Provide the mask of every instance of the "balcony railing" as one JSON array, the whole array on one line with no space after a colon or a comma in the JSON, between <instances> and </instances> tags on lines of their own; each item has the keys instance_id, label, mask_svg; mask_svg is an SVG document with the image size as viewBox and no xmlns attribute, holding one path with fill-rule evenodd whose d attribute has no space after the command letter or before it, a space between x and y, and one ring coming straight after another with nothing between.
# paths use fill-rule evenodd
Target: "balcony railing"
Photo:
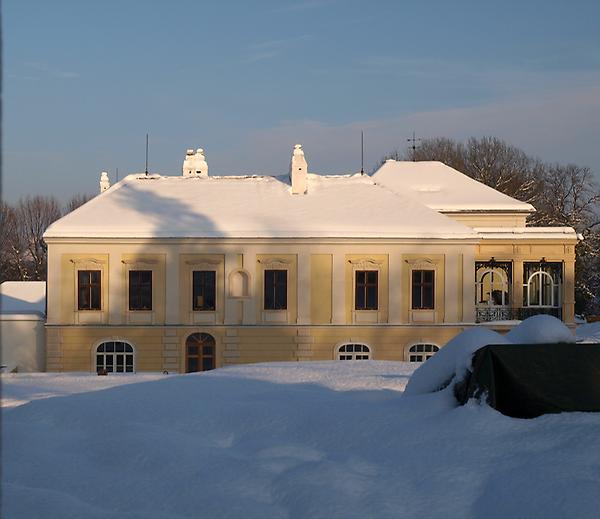
<instances>
[{"instance_id":1,"label":"balcony railing","mask_svg":"<svg viewBox=\"0 0 600 519\"><path fill-rule=\"evenodd\" d=\"M516 308L508 307L491 307L480 307L476 308L476 323L484 322L516 320L523 320L534 315L544 314L553 316L562 320L562 308L558 307L520 307Z\"/></svg>"}]
</instances>

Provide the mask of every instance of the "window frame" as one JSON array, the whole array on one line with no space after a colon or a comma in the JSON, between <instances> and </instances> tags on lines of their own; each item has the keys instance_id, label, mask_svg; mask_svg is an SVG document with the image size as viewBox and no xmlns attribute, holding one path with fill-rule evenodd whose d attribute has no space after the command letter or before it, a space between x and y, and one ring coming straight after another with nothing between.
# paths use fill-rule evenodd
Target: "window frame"
<instances>
[{"instance_id":1,"label":"window frame","mask_svg":"<svg viewBox=\"0 0 600 519\"><path fill-rule=\"evenodd\" d=\"M289 296L288 283L289 274L288 269L280 268L268 268L263 270L263 311L287 311L289 304L288 300ZM268 276L275 272L280 273L280 272L284 273L285 277L284 289L285 299L283 306L281 306L281 302L278 299L277 289L279 285L274 275L272 282L269 287L268 285L269 281ZM269 299L267 295L270 290L272 293L272 306L268 306Z\"/></svg>"},{"instance_id":2,"label":"window frame","mask_svg":"<svg viewBox=\"0 0 600 519\"><path fill-rule=\"evenodd\" d=\"M379 311L379 269L354 269L354 307L355 311ZM374 288L375 298L375 307L369 305L369 290ZM369 282L369 274L374 274L375 278L374 282ZM359 307L359 299L362 295L363 305ZM364 281L359 282L359 276L364 276Z\"/></svg>"},{"instance_id":3,"label":"window frame","mask_svg":"<svg viewBox=\"0 0 600 519\"><path fill-rule=\"evenodd\" d=\"M154 283L154 271L151 269L130 269L127 274L128 280L128 310L132 312L149 312L153 311L154 303L153 299L154 293L153 287ZM139 274L141 273L150 273L149 290L149 296L150 304L149 306L141 304L143 295L140 293L132 297L132 274ZM139 306L133 306L134 299L139 299ZM141 291L143 288L140 282L137 289Z\"/></svg>"},{"instance_id":4,"label":"window frame","mask_svg":"<svg viewBox=\"0 0 600 519\"><path fill-rule=\"evenodd\" d=\"M213 269L205 269L201 270L192 270L192 312L216 312L217 306L217 271ZM212 307L196 305L197 298L200 295L196 293L196 274L208 274L212 274ZM206 281L199 286L206 287Z\"/></svg>"},{"instance_id":5,"label":"window frame","mask_svg":"<svg viewBox=\"0 0 600 519\"><path fill-rule=\"evenodd\" d=\"M373 348L368 344L360 342L346 342L336 345L335 350L336 360L343 361L349 361L372 360ZM360 351L355 351L357 346L360 347Z\"/></svg>"},{"instance_id":6,"label":"window frame","mask_svg":"<svg viewBox=\"0 0 600 519\"><path fill-rule=\"evenodd\" d=\"M436 290L435 286L436 280L436 269L428 269L416 268L411 270L411 287L410 302L412 310L426 310L428 311L435 310L435 302ZM427 287L431 287L431 306L424 306L423 302L425 301L424 291ZM427 272L431 272L432 276L431 282L424 281L424 274ZM419 307L415 305L415 301L416 293L419 293L420 303ZM417 282L415 282L415 274L419 274L421 279ZM419 292L415 292L416 287Z\"/></svg>"},{"instance_id":7,"label":"window frame","mask_svg":"<svg viewBox=\"0 0 600 519\"><path fill-rule=\"evenodd\" d=\"M103 339L94 345L92 349L92 368L93 372L98 373L105 370L107 374L118 375L122 375L135 374L137 365L137 352L135 347L130 341L122 339ZM122 371L117 371L119 364L119 357L122 357ZM123 351L118 351L118 344L123 344ZM101 364L103 369L100 369L99 356L103 359ZM112 344L111 351L107 351L108 344ZM97 351L104 345L104 352ZM107 363L107 357L111 358L110 363ZM131 359L131 363L127 363L129 356ZM107 369L110 364L111 370ZM130 370L126 369L130 366Z\"/></svg>"},{"instance_id":8,"label":"window frame","mask_svg":"<svg viewBox=\"0 0 600 519\"><path fill-rule=\"evenodd\" d=\"M411 363L421 363L425 362L441 349L439 346L433 343L416 343L409 346L407 350L407 361Z\"/></svg>"},{"instance_id":9,"label":"window frame","mask_svg":"<svg viewBox=\"0 0 600 519\"><path fill-rule=\"evenodd\" d=\"M77 269L77 311L102 311L102 269ZM89 303L89 306L82 306L82 290L86 290ZM83 273L88 273L88 283L82 286L81 277ZM94 283L91 279L91 274L96 273L98 274L98 281ZM94 300L93 293L95 290L98 302L97 307L92 305Z\"/></svg>"}]
</instances>

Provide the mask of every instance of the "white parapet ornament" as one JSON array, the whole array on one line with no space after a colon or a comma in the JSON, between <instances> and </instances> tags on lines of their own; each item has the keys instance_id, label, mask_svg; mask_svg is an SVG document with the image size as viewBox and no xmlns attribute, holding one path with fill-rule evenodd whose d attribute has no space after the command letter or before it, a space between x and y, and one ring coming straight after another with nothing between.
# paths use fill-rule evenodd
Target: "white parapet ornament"
<instances>
[{"instance_id":1,"label":"white parapet ornament","mask_svg":"<svg viewBox=\"0 0 600 519\"><path fill-rule=\"evenodd\" d=\"M101 174L99 183L100 189L100 193L104 192L105 191L110 188L110 182L107 171L102 171Z\"/></svg>"},{"instance_id":2,"label":"white parapet ornament","mask_svg":"<svg viewBox=\"0 0 600 519\"><path fill-rule=\"evenodd\" d=\"M195 176L204 178L208 177L208 165L205 158L204 151L202 148L198 148L195 153L193 149L188 149L186 152L186 156L183 163L182 171L183 177Z\"/></svg>"},{"instance_id":3,"label":"white parapet ornament","mask_svg":"<svg viewBox=\"0 0 600 519\"><path fill-rule=\"evenodd\" d=\"M289 174L292 186L292 194L306 194L308 187L308 169L307 164L301 144L295 144L290 163L290 170Z\"/></svg>"}]
</instances>

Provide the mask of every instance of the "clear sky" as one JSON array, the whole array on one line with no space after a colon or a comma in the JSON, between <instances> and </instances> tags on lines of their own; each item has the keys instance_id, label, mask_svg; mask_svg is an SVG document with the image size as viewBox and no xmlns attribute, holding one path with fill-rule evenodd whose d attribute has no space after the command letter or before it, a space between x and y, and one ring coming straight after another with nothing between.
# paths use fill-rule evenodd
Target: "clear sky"
<instances>
[{"instance_id":1,"label":"clear sky","mask_svg":"<svg viewBox=\"0 0 600 519\"><path fill-rule=\"evenodd\" d=\"M360 170L360 130L365 129L366 170L386 152L404 147L413 130L421 137L498 136L545 160L590 166L600 179L600 3L596 1L399 1L333 0L267 1L3 0L2 4L3 42L3 197L11 202L26 194L54 194L64 200L76 193L97 193L100 170L108 170L112 178L144 169L145 133L150 133L150 171L179 175L186 148L204 147L211 174L286 173L293 144L303 143L311 172L340 173Z\"/></svg>"}]
</instances>

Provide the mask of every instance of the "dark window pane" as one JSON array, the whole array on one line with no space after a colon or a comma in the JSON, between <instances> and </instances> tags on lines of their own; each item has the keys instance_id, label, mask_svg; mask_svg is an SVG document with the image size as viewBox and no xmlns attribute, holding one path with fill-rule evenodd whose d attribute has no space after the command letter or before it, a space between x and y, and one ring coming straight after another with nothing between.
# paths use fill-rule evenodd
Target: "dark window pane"
<instances>
[{"instance_id":1,"label":"dark window pane","mask_svg":"<svg viewBox=\"0 0 600 519\"><path fill-rule=\"evenodd\" d=\"M112 370L113 360L113 355L106 355L105 357L105 361L107 368L110 366Z\"/></svg>"},{"instance_id":2,"label":"dark window pane","mask_svg":"<svg viewBox=\"0 0 600 519\"><path fill-rule=\"evenodd\" d=\"M414 270L412 273L412 309L434 309L434 270Z\"/></svg>"},{"instance_id":3,"label":"dark window pane","mask_svg":"<svg viewBox=\"0 0 600 519\"><path fill-rule=\"evenodd\" d=\"M213 356L214 354L214 350L213 346L203 346L203 355L206 356Z\"/></svg>"},{"instance_id":4,"label":"dark window pane","mask_svg":"<svg viewBox=\"0 0 600 519\"><path fill-rule=\"evenodd\" d=\"M115 343L113 342L108 342L106 343L105 344L105 351L111 353L115 351Z\"/></svg>"},{"instance_id":5,"label":"dark window pane","mask_svg":"<svg viewBox=\"0 0 600 519\"><path fill-rule=\"evenodd\" d=\"M197 372L198 370L198 358L196 357L188 357L187 362L187 372Z\"/></svg>"},{"instance_id":6,"label":"dark window pane","mask_svg":"<svg viewBox=\"0 0 600 519\"><path fill-rule=\"evenodd\" d=\"M129 367L133 368L133 355L126 355L126 364L129 369Z\"/></svg>"},{"instance_id":7,"label":"dark window pane","mask_svg":"<svg viewBox=\"0 0 600 519\"><path fill-rule=\"evenodd\" d=\"M115 356L116 358L116 362L117 366L123 366L124 364L124 355L119 354Z\"/></svg>"},{"instance_id":8,"label":"dark window pane","mask_svg":"<svg viewBox=\"0 0 600 519\"><path fill-rule=\"evenodd\" d=\"M102 355L97 355L96 360L97 369L103 369L104 365L104 356Z\"/></svg>"},{"instance_id":9,"label":"dark window pane","mask_svg":"<svg viewBox=\"0 0 600 519\"><path fill-rule=\"evenodd\" d=\"M129 272L129 310L152 310L152 271L132 271Z\"/></svg>"},{"instance_id":10,"label":"dark window pane","mask_svg":"<svg viewBox=\"0 0 600 519\"><path fill-rule=\"evenodd\" d=\"M193 300L192 302L194 311L214 311L216 306L216 271L193 271Z\"/></svg>"},{"instance_id":11,"label":"dark window pane","mask_svg":"<svg viewBox=\"0 0 600 519\"><path fill-rule=\"evenodd\" d=\"M133 349L131 345L127 344L125 346L125 351L128 352L133 352Z\"/></svg>"},{"instance_id":12,"label":"dark window pane","mask_svg":"<svg viewBox=\"0 0 600 519\"><path fill-rule=\"evenodd\" d=\"M198 345L188 345L187 350L188 355L198 355L199 353L199 349Z\"/></svg>"},{"instance_id":13,"label":"dark window pane","mask_svg":"<svg viewBox=\"0 0 600 519\"><path fill-rule=\"evenodd\" d=\"M211 357L204 357L202 360L202 370L205 371L214 369L214 359Z\"/></svg>"},{"instance_id":14,"label":"dark window pane","mask_svg":"<svg viewBox=\"0 0 600 519\"><path fill-rule=\"evenodd\" d=\"M115 345L115 351L118 352L124 352L124 346L125 346L123 342L116 342Z\"/></svg>"},{"instance_id":15,"label":"dark window pane","mask_svg":"<svg viewBox=\"0 0 600 519\"><path fill-rule=\"evenodd\" d=\"M264 308L267 310L283 310L287 309L287 270L264 270Z\"/></svg>"},{"instance_id":16,"label":"dark window pane","mask_svg":"<svg viewBox=\"0 0 600 519\"><path fill-rule=\"evenodd\" d=\"M367 309L376 310L378 307L378 301L377 286L373 286L375 287L368 287L367 290Z\"/></svg>"},{"instance_id":17,"label":"dark window pane","mask_svg":"<svg viewBox=\"0 0 600 519\"><path fill-rule=\"evenodd\" d=\"M101 271L93 271L83 270L78 272L78 310L101 310Z\"/></svg>"}]
</instances>

